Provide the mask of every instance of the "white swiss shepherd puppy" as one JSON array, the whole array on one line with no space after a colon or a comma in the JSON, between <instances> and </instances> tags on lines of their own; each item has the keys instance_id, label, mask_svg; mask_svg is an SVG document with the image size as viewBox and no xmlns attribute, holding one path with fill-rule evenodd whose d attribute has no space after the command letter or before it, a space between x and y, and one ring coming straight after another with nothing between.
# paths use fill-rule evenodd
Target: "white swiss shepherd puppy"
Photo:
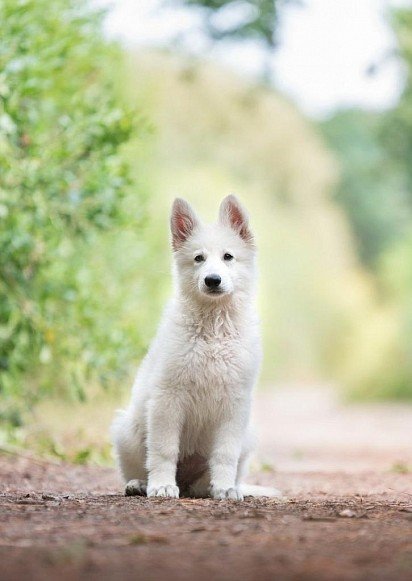
<instances>
[{"instance_id":1,"label":"white swiss shepherd puppy","mask_svg":"<svg viewBox=\"0 0 412 581\"><path fill-rule=\"evenodd\" d=\"M228 196L222 201L217 224L203 224L186 201L179 199L174 200L171 218L175 289L174 296L165 312L156 337L137 374L129 407L119 412L111 428L118 464L126 484L126 494L178 498L180 494L198 497L210 496L215 499L242 500L244 495L263 496L279 496L278 490L241 484L253 440L250 430L250 416L252 393L261 361L260 330L254 303L256 280L256 251L247 215L235 196Z\"/></svg>"}]
</instances>

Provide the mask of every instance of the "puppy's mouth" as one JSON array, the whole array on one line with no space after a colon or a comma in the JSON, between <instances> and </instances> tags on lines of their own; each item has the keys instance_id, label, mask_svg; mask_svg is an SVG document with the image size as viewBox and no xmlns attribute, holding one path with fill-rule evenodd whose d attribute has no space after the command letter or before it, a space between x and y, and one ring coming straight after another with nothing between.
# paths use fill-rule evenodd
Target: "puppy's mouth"
<instances>
[{"instance_id":1,"label":"puppy's mouth","mask_svg":"<svg viewBox=\"0 0 412 581\"><path fill-rule=\"evenodd\" d=\"M212 297L219 297L230 294L228 291L222 288L210 288L204 287L202 290L205 295Z\"/></svg>"}]
</instances>

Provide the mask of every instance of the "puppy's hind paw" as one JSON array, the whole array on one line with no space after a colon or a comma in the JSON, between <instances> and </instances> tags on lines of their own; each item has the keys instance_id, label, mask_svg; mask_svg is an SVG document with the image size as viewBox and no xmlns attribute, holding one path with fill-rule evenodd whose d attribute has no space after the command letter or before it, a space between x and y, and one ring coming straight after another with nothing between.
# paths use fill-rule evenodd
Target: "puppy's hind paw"
<instances>
[{"instance_id":1,"label":"puppy's hind paw","mask_svg":"<svg viewBox=\"0 0 412 581\"><path fill-rule=\"evenodd\" d=\"M147 495L149 497L177 498L179 498L179 488L174 485L164 485L166 486L152 487L148 488Z\"/></svg>"},{"instance_id":2,"label":"puppy's hind paw","mask_svg":"<svg viewBox=\"0 0 412 581\"><path fill-rule=\"evenodd\" d=\"M226 488L221 488L211 487L211 497L216 500L230 500L243 501L243 495L240 489L233 487L225 489Z\"/></svg>"},{"instance_id":3,"label":"puppy's hind paw","mask_svg":"<svg viewBox=\"0 0 412 581\"><path fill-rule=\"evenodd\" d=\"M146 494L146 484L141 480L137 479L133 479L127 482L125 489L125 495L128 496L145 496Z\"/></svg>"}]
</instances>

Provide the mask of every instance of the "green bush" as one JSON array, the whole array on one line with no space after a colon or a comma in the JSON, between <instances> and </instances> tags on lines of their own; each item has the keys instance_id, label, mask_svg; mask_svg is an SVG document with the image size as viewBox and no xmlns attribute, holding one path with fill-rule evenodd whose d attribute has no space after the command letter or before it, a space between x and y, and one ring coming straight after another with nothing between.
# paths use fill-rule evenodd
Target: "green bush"
<instances>
[{"instance_id":1,"label":"green bush","mask_svg":"<svg viewBox=\"0 0 412 581\"><path fill-rule=\"evenodd\" d=\"M120 226L126 215L122 202L130 182L129 170L121 150L132 134L133 128L109 73L120 62L121 54L103 39L100 31L101 15L90 10L84 0L0 0L1 41L0 46L0 372L1 414L17 425L20 420L15 400L30 405L39 397L56 389L68 389L82 397L84 382L97 373L103 377L116 366L113 353L123 339L115 329L106 329L99 296L95 296L84 264L78 263L84 255L93 263L93 250L101 232Z\"/></svg>"}]
</instances>

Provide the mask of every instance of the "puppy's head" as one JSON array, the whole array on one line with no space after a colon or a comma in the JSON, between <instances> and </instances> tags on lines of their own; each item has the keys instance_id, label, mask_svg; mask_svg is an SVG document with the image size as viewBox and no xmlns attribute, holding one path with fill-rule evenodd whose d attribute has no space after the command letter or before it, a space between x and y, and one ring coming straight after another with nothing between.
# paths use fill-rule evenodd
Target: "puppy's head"
<instances>
[{"instance_id":1,"label":"puppy's head","mask_svg":"<svg viewBox=\"0 0 412 581\"><path fill-rule=\"evenodd\" d=\"M235 196L231 195L225 198L221 204L217 223L209 225L202 224L190 205L185 200L175 199L172 210L171 221L172 243L176 267L176 275L179 292L203 301L212 301L227 300L236 293L246 293L253 288L255 277L255 248L246 213Z\"/></svg>"}]
</instances>

